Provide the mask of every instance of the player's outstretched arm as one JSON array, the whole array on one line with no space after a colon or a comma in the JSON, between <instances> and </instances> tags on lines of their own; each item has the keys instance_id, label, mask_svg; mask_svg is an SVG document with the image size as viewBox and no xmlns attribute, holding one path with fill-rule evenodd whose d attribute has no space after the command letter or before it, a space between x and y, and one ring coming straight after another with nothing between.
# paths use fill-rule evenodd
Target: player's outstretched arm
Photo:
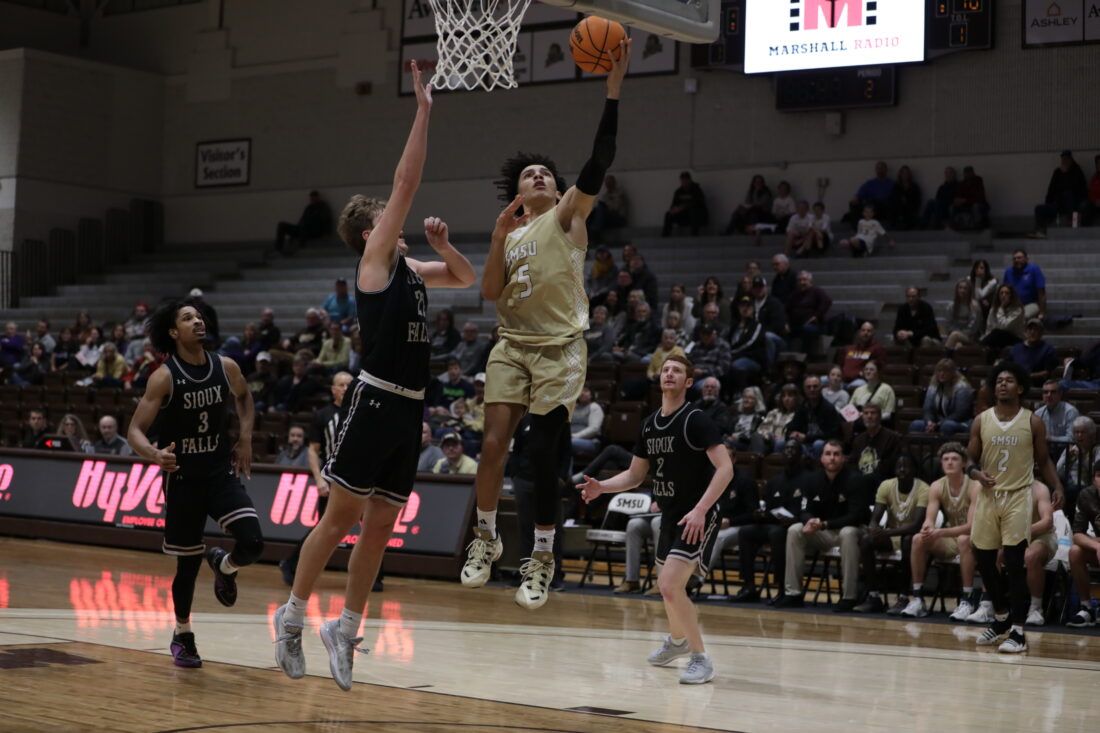
<instances>
[{"instance_id":1,"label":"player's outstretched arm","mask_svg":"<svg viewBox=\"0 0 1100 733\"><path fill-rule=\"evenodd\" d=\"M588 476L583 476L583 481L576 485L586 503L589 503L602 494L623 492L637 487L645 480L649 470L649 460L634 456L629 467L624 471L602 482Z\"/></svg>"},{"instance_id":2,"label":"player's outstretched arm","mask_svg":"<svg viewBox=\"0 0 1100 733\"><path fill-rule=\"evenodd\" d=\"M362 259L364 265L383 268L387 271L392 263L400 234L421 181L423 168L426 159L429 121L432 104L431 85L423 82L420 70L415 61L410 62L417 102L417 112L402 155L396 168L392 190L384 210L368 236Z\"/></svg>"},{"instance_id":3,"label":"player's outstretched arm","mask_svg":"<svg viewBox=\"0 0 1100 733\"><path fill-rule=\"evenodd\" d=\"M423 220L428 243L441 258L443 262L424 262L410 258L405 258L409 267L419 274L428 287L466 288L476 282L476 273L467 258L458 251L449 241L449 230L446 222L437 217L430 217Z\"/></svg>"},{"instance_id":4,"label":"player's outstretched arm","mask_svg":"<svg viewBox=\"0 0 1100 733\"><path fill-rule=\"evenodd\" d=\"M164 401L171 393L171 376L167 367L162 365L153 374L148 381L145 391L131 419L127 434L128 443L137 455L158 465L167 472L171 473L177 470L174 442L162 450L149 442L147 432L152 425Z\"/></svg>"},{"instance_id":5,"label":"player's outstretched arm","mask_svg":"<svg viewBox=\"0 0 1100 733\"><path fill-rule=\"evenodd\" d=\"M234 396L239 425L239 437L238 442L234 449L235 463L235 468L238 473L250 478L252 451L252 437L255 413L253 397L237 363L228 357L221 357L224 370L229 381L230 389Z\"/></svg>"},{"instance_id":6,"label":"player's outstretched arm","mask_svg":"<svg viewBox=\"0 0 1100 733\"><path fill-rule=\"evenodd\" d=\"M1040 417L1032 414L1031 419L1031 424L1033 440L1033 455L1041 477L1050 490L1053 510L1059 510L1064 504L1064 494L1062 485L1054 464L1050 459L1045 425Z\"/></svg>"},{"instance_id":7,"label":"player's outstretched arm","mask_svg":"<svg viewBox=\"0 0 1100 733\"><path fill-rule=\"evenodd\" d=\"M621 42L619 59L611 55L612 69L607 78L607 94L604 111L595 136L592 153L582 169L576 184L565 193L557 207L558 223L576 244L587 246L587 233L585 222L594 207L605 176L615 158L617 141L618 107L622 84L630 61L631 42L629 38Z\"/></svg>"}]
</instances>

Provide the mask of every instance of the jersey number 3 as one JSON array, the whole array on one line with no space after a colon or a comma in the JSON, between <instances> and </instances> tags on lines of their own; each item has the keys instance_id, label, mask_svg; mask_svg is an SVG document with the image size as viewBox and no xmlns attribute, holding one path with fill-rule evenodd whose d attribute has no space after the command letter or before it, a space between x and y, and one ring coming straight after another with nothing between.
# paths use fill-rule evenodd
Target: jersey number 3
<instances>
[{"instance_id":1,"label":"jersey number 3","mask_svg":"<svg viewBox=\"0 0 1100 733\"><path fill-rule=\"evenodd\" d=\"M517 282L523 285L524 289L516 296L520 299L524 299L528 298L532 295L534 286L529 273L529 264L525 264L516 270Z\"/></svg>"},{"instance_id":2,"label":"jersey number 3","mask_svg":"<svg viewBox=\"0 0 1100 733\"><path fill-rule=\"evenodd\" d=\"M198 430L199 433L204 434L208 431L209 427L208 422L208 411L203 411L199 414L200 424Z\"/></svg>"}]
</instances>

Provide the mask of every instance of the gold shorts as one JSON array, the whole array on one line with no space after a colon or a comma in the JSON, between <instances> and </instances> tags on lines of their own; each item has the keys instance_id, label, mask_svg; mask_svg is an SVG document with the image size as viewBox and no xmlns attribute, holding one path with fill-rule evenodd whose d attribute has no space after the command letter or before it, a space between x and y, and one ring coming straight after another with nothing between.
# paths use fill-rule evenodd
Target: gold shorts
<instances>
[{"instance_id":1,"label":"gold shorts","mask_svg":"<svg viewBox=\"0 0 1100 733\"><path fill-rule=\"evenodd\" d=\"M1047 553L1046 561L1048 562L1053 559L1058 549L1058 541L1055 532L1051 531L1035 537L1031 541L1030 545L1042 545L1045 549Z\"/></svg>"},{"instance_id":2,"label":"gold shorts","mask_svg":"<svg viewBox=\"0 0 1100 733\"><path fill-rule=\"evenodd\" d=\"M1033 495L1030 486L1016 490L979 489L971 534L972 544L976 549L995 550L1030 541L1030 533Z\"/></svg>"},{"instance_id":3,"label":"gold shorts","mask_svg":"<svg viewBox=\"0 0 1100 733\"><path fill-rule=\"evenodd\" d=\"M485 403L507 403L523 405L534 415L546 415L560 405L566 407L570 417L582 390L586 375L587 345L582 336L562 346L530 346L508 340L505 336L492 350L486 368Z\"/></svg>"},{"instance_id":4,"label":"gold shorts","mask_svg":"<svg viewBox=\"0 0 1100 733\"><path fill-rule=\"evenodd\" d=\"M935 558L942 561L949 561L959 556L959 547L957 537L944 537L937 540L931 548L929 553Z\"/></svg>"}]
</instances>

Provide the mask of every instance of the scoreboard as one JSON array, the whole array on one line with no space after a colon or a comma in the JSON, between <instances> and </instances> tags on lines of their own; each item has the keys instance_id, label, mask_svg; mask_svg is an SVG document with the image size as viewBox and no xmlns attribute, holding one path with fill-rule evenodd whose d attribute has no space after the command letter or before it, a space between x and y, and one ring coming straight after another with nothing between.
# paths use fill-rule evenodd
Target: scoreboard
<instances>
[{"instance_id":1,"label":"scoreboard","mask_svg":"<svg viewBox=\"0 0 1100 733\"><path fill-rule=\"evenodd\" d=\"M927 50L930 56L956 51L990 49L993 44L993 15L992 0L933 0L931 12L927 25Z\"/></svg>"}]
</instances>

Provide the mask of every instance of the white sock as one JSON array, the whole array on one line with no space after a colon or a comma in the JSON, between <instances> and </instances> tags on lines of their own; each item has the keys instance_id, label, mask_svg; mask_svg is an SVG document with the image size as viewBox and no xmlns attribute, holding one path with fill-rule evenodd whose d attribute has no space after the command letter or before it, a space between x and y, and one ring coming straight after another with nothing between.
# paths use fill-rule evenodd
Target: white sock
<instances>
[{"instance_id":1,"label":"white sock","mask_svg":"<svg viewBox=\"0 0 1100 733\"><path fill-rule=\"evenodd\" d=\"M969 587L963 587L962 590L963 597L969 599L973 592L973 586Z\"/></svg>"},{"instance_id":2,"label":"white sock","mask_svg":"<svg viewBox=\"0 0 1100 733\"><path fill-rule=\"evenodd\" d=\"M232 554L226 553L223 557L219 565L219 568L222 573L229 575L235 574L239 569L237 566L233 565L230 559Z\"/></svg>"},{"instance_id":3,"label":"white sock","mask_svg":"<svg viewBox=\"0 0 1100 733\"><path fill-rule=\"evenodd\" d=\"M542 552L553 553L553 549L555 534L555 529L544 530L535 528L534 533L534 541L533 552Z\"/></svg>"},{"instance_id":4,"label":"white sock","mask_svg":"<svg viewBox=\"0 0 1100 733\"><path fill-rule=\"evenodd\" d=\"M497 534L496 522L497 514L497 510L487 511L477 509L477 528L481 530L488 531L493 538L496 538Z\"/></svg>"},{"instance_id":5,"label":"white sock","mask_svg":"<svg viewBox=\"0 0 1100 733\"><path fill-rule=\"evenodd\" d=\"M1011 631L1021 635L1025 634L1024 633L1024 627L1021 625L1014 625L1011 627Z\"/></svg>"},{"instance_id":6,"label":"white sock","mask_svg":"<svg viewBox=\"0 0 1100 733\"><path fill-rule=\"evenodd\" d=\"M1031 599L1030 610L1037 610L1041 609L1042 605L1042 598L1040 597L1032 596Z\"/></svg>"},{"instance_id":7,"label":"white sock","mask_svg":"<svg viewBox=\"0 0 1100 733\"><path fill-rule=\"evenodd\" d=\"M355 613L345 608L342 612L339 620L340 632L349 638L353 638L357 636L362 619L363 613Z\"/></svg>"},{"instance_id":8,"label":"white sock","mask_svg":"<svg viewBox=\"0 0 1100 733\"><path fill-rule=\"evenodd\" d=\"M189 620L184 622L177 620L176 623L174 632L175 634L188 633L192 631L191 624Z\"/></svg>"},{"instance_id":9,"label":"white sock","mask_svg":"<svg viewBox=\"0 0 1100 733\"><path fill-rule=\"evenodd\" d=\"M297 625L304 625L304 616L307 609L308 600L299 598L291 592L284 614L284 623L288 622Z\"/></svg>"},{"instance_id":10,"label":"white sock","mask_svg":"<svg viewBox=\"0 0 1100 733\"><path fill-rule=\"evenodd\" d=\"M914 583L912 586L914 596L922 596L923 589L923 585L919 583Z\"/></svg>"},{"instance_id":11,"label":"white sock","mask_svg":"<svg viewBox=\"0 0 1100 733\"><path fill-rule=\"evenodd\" d=\"M686 636L678 639L674 638L670 635L669 638L673 645L677 646L681 646L686 643Z\"/></svg>"}]
</instances>

